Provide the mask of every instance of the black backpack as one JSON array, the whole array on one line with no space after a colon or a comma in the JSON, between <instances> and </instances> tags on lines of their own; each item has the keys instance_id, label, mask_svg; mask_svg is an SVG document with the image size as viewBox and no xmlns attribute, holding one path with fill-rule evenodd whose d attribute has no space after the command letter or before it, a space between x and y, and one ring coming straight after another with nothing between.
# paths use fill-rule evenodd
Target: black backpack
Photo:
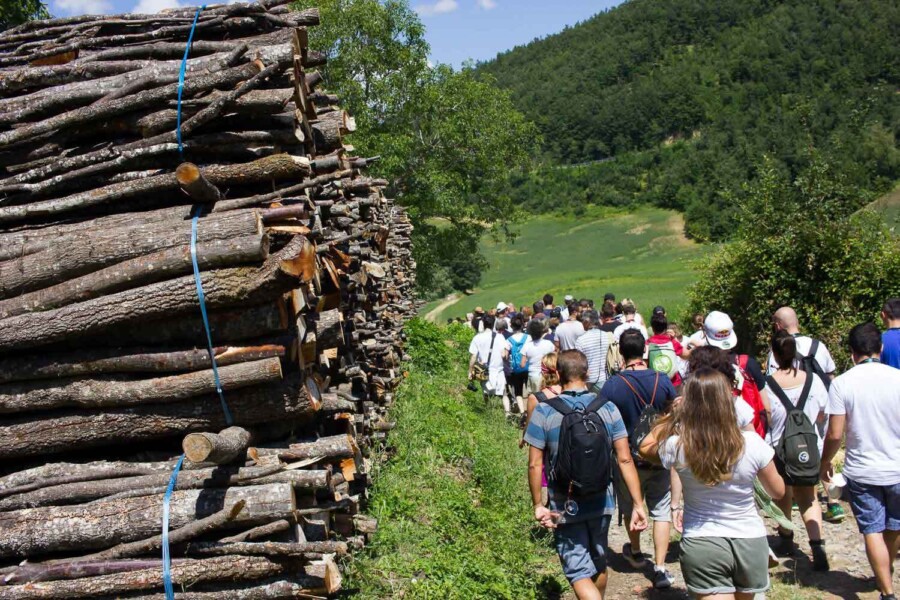
<instances>
[{"instance_id":1,"label":"black backpack","mask_svg":"<svg viewBox=\"0 0 900 600\"><path fill-rule=\"evenodd\" d=\"M552 398L543 397L542 401L564 416L560 428L558 449L555 461L551 463L549 452L545 453L545 471L549 485L571 497L587 497L605 494L612 479L612 444L605 424L598 412L609 400L593 394L585 394L591 402L584 408L571 408L560 396Z\"/></svg>"},{"instance_id":2,"label":"black backpack","mask_svg":"<svg viewBox=\"0 0 900 600\"><path fill-rule=\"evenodd\" d=\"M826 390L830 390L831 380L827 375L819 364L815 357L820 343L818 340L813 339L809 353L806 357L798 353L800 360L800 369L808 373L816 375L822 382L825 386Z\"/></svg>"},{"instance_id":3,"label":"black backpack","mask_svg":"<svg viewBox=\"0 0 900 600\"><path fill-rule=\"evenodd\" d=\"M785 482L790 485L813 486L819 482L820 458L817 433L814 425L803 411L808 398L812 383L813 374L808 374L796 407L791 403L784 391L770 375L767 380L769 386L783 405L787 413L784 430L781 439L775 449L775 453L784 466Z\"/></svg>"},{"instance_id":4,"label":"black backpack","mask_svg":"<svg viewBox=\"0 0 900 600\"><path fill-rule=\"evenodd\" d=\"M643 441L651 431L654 424L659 416L659 412L653 405L655 400L660 378L660 372L656 372L656 376L652 394L649 401L645 400L643 396L629 380L624 373L618 375L630 389L642 407L638 421L632 430L629 435L629 443L632 455L637 466L649 466L650 464L643 460L639 452L640 446Z\"/></svg>"}]
</instances>

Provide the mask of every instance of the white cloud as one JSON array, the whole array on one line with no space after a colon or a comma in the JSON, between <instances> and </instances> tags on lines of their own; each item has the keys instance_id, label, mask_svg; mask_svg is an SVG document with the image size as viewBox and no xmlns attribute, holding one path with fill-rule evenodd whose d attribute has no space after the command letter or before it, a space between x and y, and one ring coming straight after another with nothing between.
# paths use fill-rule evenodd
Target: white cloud
<instances>
[{"instance_id":1,"label":"white cloud","mask_svg":"<svg viewBox=\"0 0 900 600\"><path fill-rule=\"evenodd\" d=\"M180 8L185 5L178 0L139 0L136 6L132 9L131 13L146 14L153 14L165 9L174 8Z\"/></svg>"},{"instance_id":2,"label":"white cloud","mask_svg":"<svg viewBox=\"0 0 900 600\"><path fill-rule=\"evenodd\" d=\"M53 5L53 13L65 16L70 16L88 14L107 14L113 12L113 7L111 2L107 0L57 0Z\"/></svg>"},{"instance_id":3,"label":"white cloud","mask_svg":"<svg viewBox=\"0 0 900 600\"><path fill-rule=\"evenodd\" d=\"M496 0L476 0L479 7L484 10L490 10L496 8L497 4Z\"/></svg>"},{"instance_id":4,"label":"white cloud","mask_svg":"<svg viewBox=\"0 0 900 600\"><path fill-rule=\"evenodd\" d=\"M436 2L429 4L420 4L415 7L415 11L422 16L428 16L449 13L458 9L459 5L458 0L437 0Z\"/></svg>"}]
</instances>

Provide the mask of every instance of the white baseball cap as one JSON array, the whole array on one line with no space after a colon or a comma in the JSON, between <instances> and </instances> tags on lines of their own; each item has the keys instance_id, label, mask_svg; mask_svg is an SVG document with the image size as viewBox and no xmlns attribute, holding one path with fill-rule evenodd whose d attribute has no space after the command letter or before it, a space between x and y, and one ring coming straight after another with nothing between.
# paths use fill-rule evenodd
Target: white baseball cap
<instances>
[{"instance_id":1,"label":"white baseball cap","mask_svg":"<svg viewBox=\"0 0 900 600\"><path fill-rule=\"evenodd\" d=\"M569 302L570 302L574 301L574 297L571 295L567 295L564 297L564 301Z\"/></svg>"},{"instance_id":2,"label":"white baseball cap","mask_svg":"<svg viewBox=\"0 0 900 600\"><path fill-rule=\"evenodd\" d=\"M496 308L497 311L500 312L506 310L507 310L508 306L507 304L503 302L499 302Z\"/></svg>"},{"instance_id":3,"label":"white baseball cap","mask_svg":"<svg viewBox=\"0 0 900 600\"><path fill-rule=\"evenodd\" d=\"M704 324L704 331L706 338L708 344L726 350L730 350L736 347L737 341L737 337L734 331L734 325L732 319L725 313L718 311L712 311L706 317Z\"/></svg>"}]
</instances>

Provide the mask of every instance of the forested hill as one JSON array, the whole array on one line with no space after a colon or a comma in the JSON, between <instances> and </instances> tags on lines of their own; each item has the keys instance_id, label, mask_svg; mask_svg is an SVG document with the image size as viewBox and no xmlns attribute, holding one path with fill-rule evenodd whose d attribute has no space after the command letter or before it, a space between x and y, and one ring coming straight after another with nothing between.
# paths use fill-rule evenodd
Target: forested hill
<instances>
[{"instance_id":1,"label":"forested hill","mask_svg":"<svg viewBox=\"0 0 900 600\"><path fill-rule=\"evenodd\" d=\"M591 202L614 204L649 202L686 211L689 233L699 238L720 239L728 237L732 205L764 154L768 154L793 176L804 169L813 148L838 162L848 184L870 193L886 190L900 175L900 151L896 148L900 126L900 4L892 0L634 0L552 36L509 51L478 67L512 92L514 102L544 133L544 156L553 163L573 164L613 157L617 160L573 170L547 170L517 182L519 199L538 210Z\"/></svg>"}]
</instances>

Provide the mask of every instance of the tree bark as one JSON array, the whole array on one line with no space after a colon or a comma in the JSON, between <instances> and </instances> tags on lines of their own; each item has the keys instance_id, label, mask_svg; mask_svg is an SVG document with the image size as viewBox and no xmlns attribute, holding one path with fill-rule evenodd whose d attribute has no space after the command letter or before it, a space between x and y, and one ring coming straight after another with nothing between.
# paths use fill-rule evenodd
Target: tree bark
<instances>
[{"instance_id":1,"label":"tree bark","mask_svg":"<svg viewBox=\"0 0 900 600\"><path fill-rule=\"evenodd\" d=\"M288 462L301 461L313 458L352 458L358 455L359 450L352 436L344 434L320 438L313 442L291 444L289 448L271 449L281 459ZM267 454L270 449L260 448L255 450L257 454L261 451Z\"/></svg>"},{"instance_id":2,"label":"tree bark","mask_svg":"<svg viewBox=\"0 0 900 600\"><path fill-rule=\"evenodd\" d=\"M124 379L120 376L107 376L103 378L27 382L0 385L0 414L13 414L73 407L89 409L100 408L116 408L183 401L198 396L216 393L216 385L212 369L151 379L135 380ZM281 380L282 374L280 358L268 358L261 360L220 367L219 374L221 390L230 391Z\"/></svg>"},{"instance_id":3,"label":"tree bark","mask_svg":"<svg viewBox=\"0 0 900 600\"><path fill-rule=\"evenodd\" d=\"M303 542L299 543L279 542L238 542L232 543L210 542L192 542L185 549L185 556L255 555L289 557L301 557L307 553L313 553L347 555L347 546L346 542L325 541L321 542Z\"/></svg>"},{"instance_id":4,"label":"tree bark","mask_svg":"<svg viewBox=\"0 0 900 600\"><path fill-rule=\"evenodd\" d=\"M182 190L193 200L198 203L211 204L223 198L221 191L204 176L200 168L195 164L188 162L184 162L176 168L176 179Z\"/></svg>"},{"instance_id":5,"label":"tree bark","mask_svg":"<svg viewBox=\"0 0 900 600\"><path fill-rule=\"evenodd\" d=\"M52 413L38 420L33 417L6 419L0 426L0 436L5 441L0 447L0 460L41 455L116 444L124 445L129 443L184 435L191 432L221 429L227 426L218 397L201 397L186 402L129 408L86 411L61 411ZM296 376L291 376L277 384L235 391L225 398L236 425L247 426L277 421L308 419L315 414L316 406L311 404L301 380Z\"/></svg>"},{"instance_id":6,"label":"tree bark","mask_svg":"<svg viewBox=\"0 0 900 600\"><path fill-rule=\"evenodd\" d=\"M53 485L118 477L145 475L170 472L174 468L176 460L156 462L100 461L85 463L71 463L65 462L51 463L10 474L0 478L0 497L5 497L15 493L23 493L36 489Z\"/></svg>"},{"instance_id":7,"label":"tree bark","mask_svg":"<svg viewBox=\"0 0 900 600\"><path fill-rule=\"evenodd\" d=\"M122 262L166 249L189 246L191 236L191 223L179 220L135 225L109 230L57 236L56 240L42 235L34 244L23 242L22 247L47 246L43 250L0 263L0 297L8 298L23 293L44 288ZM237 213L227 218L223 216L205 217L198 224L198 242L227 241L238 237L257 236L262 234L261 219L255 211Z\"/></svg>"},{"instance_id":8,"label":"tree bark","mask_svg":"<svg viewBox=\"0 0 900 600\"><path fill-rule=\"evenodd\" d=\"M22 357L12 357L0 361L0 383L42 379L53 379L115 373L167 373L197 371L210 368L211 363L207 349L161 351L156 349L118 348L109 350L82 350L72 353L39 354ZM285 357L286 347L278 343L255 346L221 346L213 349L218 367L275 357Z\"/></svg>"},{"instance_id":9,"label":"tree bark","mask_svg":"<svg viewBox=\"0 0 900 600\"><path fill-rule=\"evenodd\" d=\"M290 529L292 525L291 522L285 519L281 519L267 524L258 526L238 534L220 539L219 542L225 544L229 543L250 542L262 539L277 533Z\"/></svg>"},{"instance_id":10,"label":"tree bark","mask_svg":"<svg viewBox=\"0 0 900 600\"><path fill-rule=\"evenodd\" d=\"M17 556L29 557L54 552L70 552L110 547L120 543L139 540L157 533L161 527L163 495L158 495L71 506L33 508L0 513L0 521L4 534L0 540L0 556L10 557ZM253 523L285 518L296 508L294 492L290 484L270 484L257 486L235 487L224 490L186 490L173 492L170 502L169 528L180 528L197 519L209 516L241 500L246 502L245 510L235 517L234 523Z\"/></svg>"},{"instance_id":11,"label":"tree bark","mask_svg":"<svg viewBox=\"0 0 900 600\"><path fill-rule=\"evenodd\" d=\"M45 311L175 277L192 272L193 266L189 245L157 251L141 257L133 258L56 285L0 301L0 319L27 313ZM265 234L221 240L209 241L197 244L197 264L202 271L262 262L268 255L269 238Z\"/></svg>"},{"instance_id":12,"label":"tree bark","mask_svg":"<svg viewBox=\"0 0 900 600\"><path fill-rule=\"evenodd\" d=\"M50 345L69 339L98 334L107 328L126 325L141 320L181 316L200 309L194 276L186 276L38 313L25 314L0 320L0 352ZM301 260L306 240L298 236L276 255L271 256L258 268L241 268L221 269L205 273L202 278L207 307L213 309L258 302L276 297L294 287L301 280L296 263Z\"/></svg>"},{"instance_id":13,"label":"tree bark","mask_svg":"<svg viewBox=\"0 0 900 600\"><path fill-rule=\"evenodd\" d=\"M323 579L298 575L294 575L289 579L272 579L258 582L248 583L221 584L212 586L197 586L190 591L182 592L176 590L174 596L175 600L295 600L299 599L318 600L323 600L322 594L326 594ZM133 596L129 595L127 600L168 600L164 593ZM121 597L106 596L96 600L121 600ZM193 591L201 588L206 591Z\"/></svg>"},{"instance_id":14,"label":"tree bark","mask_svg":"<svg viewBox=\"0 0 900 600\"><path fill-rule=\"evenodd\" d=\"M211 462L217 464L228 464L247 451L251 438L250 432L240 427L228 427L217 434L206 432L188 434L182 442L182 448L187 458L193 462Z\"/></svg>"}]
</instances>

